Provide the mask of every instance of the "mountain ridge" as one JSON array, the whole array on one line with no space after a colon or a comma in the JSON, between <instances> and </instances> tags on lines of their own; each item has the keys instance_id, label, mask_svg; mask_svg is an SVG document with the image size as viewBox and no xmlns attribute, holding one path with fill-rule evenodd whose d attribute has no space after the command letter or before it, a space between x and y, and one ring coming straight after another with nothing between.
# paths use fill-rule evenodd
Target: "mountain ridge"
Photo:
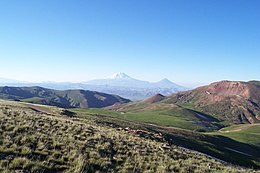
<instances>
[{"instance_id":1,"label":"mountain ridge","mask_svg":"<svg viewBox=\"0 0 260 173\"><path fill-rule=\"evenodd\" d=\"M36 86L32 87L10 87L6 86L4 87L0 87L0 98L5 99L17 100L22 101L47 105L56 106L64 108L99 108L109 106L119 102L120 103L126 103L131 101L116 95L112 95L104 93L94 91L82 90L55 90Z\"/></svg>"},{"instance_id":2,"label":"mountain ridge","mask_svg":"<svg viewBox=\"0 0 260 173\"><path fill-rule=\"evenodd\" d=\"M215 82L205 86L199 87L193 90L177 93L170 96L168 98L165 102L183 105L188 105L200 110L205 113L214 114L220 119L224 119L229 122L236 123L253 123L260 122L260 87L256 85L249 82L231 81L224 80L226 81Z\"/></svg>"},{"instance_id":3,"label":"mountain ridge","mask_svg":"<svg viewBox=\"0 0 260 173\"><path fill-rule=\"evenodd\" d=\"M79 89L95 91L116 95L135 101L142 100L150 97L158 93L162 94L167 96L173 93L180 91L187 90L187 88L174 83L169 80L165 78L160 81L156 82L151 82L135 79L122 72L118 72L120 73L116 73L109 77L104 79L98 79L79 83L61 82L44 82L36 83L38 82L32 83L23 82L11 83L5 83L0 81L0 85L7 86L21 87L28 86L26 87L35 86L40 86L46 88L61 90L75 89Z\"/></svg>"}]
</instances>

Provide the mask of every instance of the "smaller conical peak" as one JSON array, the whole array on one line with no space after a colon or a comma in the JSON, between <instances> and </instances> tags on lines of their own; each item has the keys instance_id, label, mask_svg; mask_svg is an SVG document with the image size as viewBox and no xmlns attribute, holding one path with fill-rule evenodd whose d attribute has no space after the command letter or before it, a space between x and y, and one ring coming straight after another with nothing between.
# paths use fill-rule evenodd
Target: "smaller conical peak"
<instances>
[{"instance_id":1,"label":"smaller conical peak","mask_svg":"<svg viewBox=\"0 0 260 173\"><path fill-rule=\"evenodd\" d=\"M119 72L114 74L109 78L112 79L131 79L131 77L122 72Z\"/></svg>"},{"instance_id":2,"label":"smaller conical peak","mask_svg":"<svg viewBox=\"0 0 260 173\"><path fill-rule=\"evenodd\" d=\"M172 83L169 79L165 78L161 80L158 82L163 82Z\"/></svg>"}]
</instances>

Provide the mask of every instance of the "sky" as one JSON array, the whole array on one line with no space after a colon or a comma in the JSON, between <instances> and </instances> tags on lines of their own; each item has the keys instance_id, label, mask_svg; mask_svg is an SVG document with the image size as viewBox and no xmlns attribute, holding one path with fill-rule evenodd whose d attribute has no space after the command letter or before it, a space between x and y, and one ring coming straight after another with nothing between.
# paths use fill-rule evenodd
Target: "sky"
<instances>
[{"instance_id":1,"label":"sky","mask_svg":"<svg viewBox=\"0 0 260 173\"><path fill-rule=\"evenodd\" d=\"M188 86L193 86L221 80L260 80L260 0L254 0L93 0L0 0L0 77L32 82L47 81L65 81L76 82L102 78L109 76L116 72L123 72L134 78L150 81L156 81L167 78L174 82Z\"/></svg>"}]
</instances>

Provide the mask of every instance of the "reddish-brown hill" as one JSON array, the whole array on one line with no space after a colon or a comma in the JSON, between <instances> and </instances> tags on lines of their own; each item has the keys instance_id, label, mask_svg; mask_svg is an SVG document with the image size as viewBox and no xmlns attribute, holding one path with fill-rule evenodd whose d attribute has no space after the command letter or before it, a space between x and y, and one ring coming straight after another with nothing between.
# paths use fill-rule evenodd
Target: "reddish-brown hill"
<instances>
[{"instance_id":1,"label":"reddish-brown hill","mask_svg":"<svg viewBox=\"0 0 260 173\"><path fill-rule=\"evenodd\" d=\"M166 99L166 102L171 103L175 103L181 105L187 105L208 114L214 115L220 119L235 123L253 123L260 122L260 86L249 82L227 81L219 81L211 84L207 86L200 87L196 89L188 91L175 94Z\"/></svg>"}]
</instances>

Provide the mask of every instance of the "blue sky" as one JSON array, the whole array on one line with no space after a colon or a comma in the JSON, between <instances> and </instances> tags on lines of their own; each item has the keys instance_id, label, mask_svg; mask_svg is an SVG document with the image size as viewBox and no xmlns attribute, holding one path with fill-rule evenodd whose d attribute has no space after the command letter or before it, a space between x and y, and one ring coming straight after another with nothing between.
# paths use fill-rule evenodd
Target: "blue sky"
<instances>
[{"instance_id":1,"label":"blue sky","mask_svg":"<svg viewBox=\"0 0 260 173\"><path fill-rule=\"evenodd\" d=\"M36 0L0 0L0 77L16 79L26 81L70 81L74 82L106 77L116 72L123 72L135 78L153 81L167 78L175 82L189 86L221 80L243 80L260 79L260 0L254 0Z\"/></svg>"}]
</instances>

